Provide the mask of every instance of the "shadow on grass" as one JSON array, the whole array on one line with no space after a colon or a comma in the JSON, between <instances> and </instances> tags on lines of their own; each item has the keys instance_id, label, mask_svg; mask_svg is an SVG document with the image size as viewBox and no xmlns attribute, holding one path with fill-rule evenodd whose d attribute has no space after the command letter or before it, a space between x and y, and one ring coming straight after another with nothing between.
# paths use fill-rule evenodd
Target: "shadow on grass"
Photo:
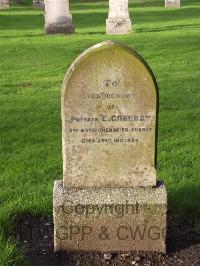
<instances>
[{"instance_id":1,"label":"shadow on grass","mask_svg":"<svg viewBox=\"0 0 200 266\"><path fill-rule=\"evenodd\" d=\"M173 22L183 20L187 20L188 24L190 20L197 19L199 18L199 10L194 7L187 7L189 8L180 9L176 9L170 10L162 9L140 12L135 12L132 14L132 18L138 23L152 23L157 22L155 23L164 22ZM135 20L134 18L135 16Z\"/></svg>"},{"instance_id":2,"label":"shadow on grass","mask_svg":"<svg viewBox=\"0 0 200 266\"><path fill-rule=\"evenodd\" d=\"M194 229L193 221L189 221L188 217L186 218L181 216L177 214L174 214L173 211L168 211L167 226L167 243L166 241L167 247L167 253L171 253L180 251L196 244L200 244L200 236Z\"/></svg>"},{"instance_id":3,"label":"shadow on grass","mask_svg":"<svg viewBox=\"0 0 200 266\"><path fill-rule=\"evenodd\" d=\"M15 39L19 38L23 38L21 37L26 38L36 38L45 36L44 30L43 33L34 34L33 32L33 34L29 34L19 35L20 36L15 35ZM9 39L13 37L13 35L5 35L1 36L1 39Z\"/></svg>"},{"instance_id":4,"label":"shadow on grass","mask_svg":"<svg viewBox=\"0 0 200 266\"><path fill-rule=\"evenodd\" d=\"M105 27L106 20L107 16L107 13L105 12L99 12L96 14L91 14L88 16L87 14L81 13L74 14L73 18L75 19L73 21L77 29L85 29L85 31L89 31L87 30L90 29L94 30L94 32L98 32L96 29L100 27Z\"/></svg>"},{"instance_id":5,"label":"shadow on grass","mask_svg":"<svg viewBox=\"0 0 200 266\"><path fill-rule=\"evenodd\" d=\"M187 218L192 222L190 223L195 223L196 219L200 224L200 203L199 199L200 191L200 184L198 183L193 183L189 182L187 183L182 185L178 185L171 188L169 201L170 206L172 206L177 209L181 212L183 212L187 214ZM198 176L198 173L195 175Z\"/></svg>"},{"instance_id":6,"label":"shadow on grass","mask_svg":"<svg viewBox=\"0 0 200 266\"><path fill-rule=\"evenodd\" d=\"M27 15L23 14L15 15L3 15L0 21L0 29L5 31L10 30L24 30L41 29L41 27L44 27L44 18L42 14L34 14L34 11L33 14Z\"/></svg>"},{"instance_id":7,"label":"shadow on grass","mask_svg":"<svg viewBox=\"0 0 200 266\"><path fill-rule=\"evenodd\" d=\"M149 29L145 28L139 29L135 29L135 32L139 33L150 32L156 32L173 31L179 30L192 29L196 29L194 28L198 29L200 26L200 24L183 25L179 24L181 25L168 26L159 28L151 28Z\"/></svg>"}]
</instances>

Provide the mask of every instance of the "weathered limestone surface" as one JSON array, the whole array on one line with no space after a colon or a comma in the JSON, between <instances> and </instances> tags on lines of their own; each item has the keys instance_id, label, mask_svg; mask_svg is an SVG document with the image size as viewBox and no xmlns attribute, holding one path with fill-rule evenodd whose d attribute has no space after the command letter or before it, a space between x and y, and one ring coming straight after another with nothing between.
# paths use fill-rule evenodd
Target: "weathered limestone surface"
<instances>
[{"instance_id":1,"label":"weathered limestone surface","mask_svg":"<svg viewBox=\"0 0 200 266\"><path fill-rule=\"evenodd\" d=\"M166 232L167 198L165 187L163 184L159 184L154 188L87 188L81 189L63 188L63 181L56 181L54 187L54 245L55 251L75 251L79 250L86 251L127 251L136 250L166 252L165 238Z\"/></svg>"},{"instance_id":2,"label":"weathered limestone surface","mask_svg":"<svg viewBox=\"0 0 200 266\"><path fill-rule=\"evenodd\" d=\"M0 0L0 9L6 9L10 8L10 0Z\"/></svg>"},{"instance_id":3,"label":"weathered limestone surface","mask_svg":"<svg viewBox=\"0 0 200 266\"><path fill-rule=\"evenodd\" d=\"M45 33L48 34L58 34L60 33L65 34L69 34L74 33L75 29L75 28L72 22L72 17L69 10L69 0L45 0Z\"/></svg>"},{"instance_id":4,"label":"weathered limestone surface","mask_svg":"<svg viewBox=\"0 0 200 266\"><path fill-rule=\"evenodd\" d=\"M180 7L180 0L165 0L165 7Z\"/></svg>"},{"instance_id":5,"label":"weathered limestone surface","mask_svg":"<svg viewBox=\"0 0 200 266\"><path fill-rule=\"evenodd\" d=\"M130 49L113 42L107 41L91 48L82 54L70 68L64 80L62 92L62 132L63 154L63 165L64 187L119 187L150 186L156 185L156 171L155 167L156 155L157 108L157 86L153 75L149 67L137 53Z\"/></svg>"},{"instance_id":6,"label":"weathered limestone surface","mask_svg":"<svg viewBox=\"0 0 200 266\"><path fill-rule=\"evenodd\" d=\"M128 4L128 0L109 0L109 13L108 18L106 21L106 30L107 34L126 34L130 32L131 32L131 21L129 17Z\"/></svg>"}]
</instances>

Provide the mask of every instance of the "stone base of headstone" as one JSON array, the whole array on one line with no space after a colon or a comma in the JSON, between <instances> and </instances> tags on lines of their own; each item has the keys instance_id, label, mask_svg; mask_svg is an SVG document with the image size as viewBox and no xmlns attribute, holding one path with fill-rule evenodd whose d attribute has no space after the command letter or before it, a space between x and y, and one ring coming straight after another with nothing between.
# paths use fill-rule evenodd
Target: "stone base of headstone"
<instances>
[{"instance_id":1,"label":"stone base of headstone","mask_svg":"<svg viewBox=\"0 0 200 266\"><path fill-rule=\"evenodd\" d=\"M45 0L33 0L33 7L36 8L44 9L45 6L44 1Z\"/></svg>"},{"instance_id":2,"label":"stone base of headstone","mask_svg":"<svg viewBox=\"0 0 200 266\"><path fill-rule=\"evenodd\" d=\"M94 251L101 252L132 251L154 251L166 253L166 246L165 242L166 238L167 208L167 194L166 189L163 183L159 182L156 187L141 188L137 187L133 188L63 188L63 181L56 181L54 185L53 205L54 223L54 244L55 252L64 251Z\"/></svg>"},{"instance_id":3,"label":"stone base of headstone","mask_svg":"<svg viewBox=\"0 0 200 266\"><path fill-rule=\"evenodd\" d=\"M119 34L119 35L123 34L127 34L131 32L131 20L127 18L115 18L111 19L107 19L106 22L106 33L110 35Z\"/></svg>"},{"instance_id":4,"label":"stone base of headstone","mask_svg":"<svg viewBox=\"0 0 200 266\"><path fill-rule=\"evenodd\" d=\"M180 6L180 0L165 0L165 7L172 7L179 8Z\"/></svg>"},{"instance_id":5,"label":"stone base of headstone","mask_svg":"<svg viewBox=\"0 0 200 266\"><path fill-rule=\"evenodd\" d=\"M71 34L75 32L75 28L72 22L71 18L64 18L62 22L55 23L51 24L45 25L45 29L44 29L46 34Z\"/></svg>"}]
</instances>

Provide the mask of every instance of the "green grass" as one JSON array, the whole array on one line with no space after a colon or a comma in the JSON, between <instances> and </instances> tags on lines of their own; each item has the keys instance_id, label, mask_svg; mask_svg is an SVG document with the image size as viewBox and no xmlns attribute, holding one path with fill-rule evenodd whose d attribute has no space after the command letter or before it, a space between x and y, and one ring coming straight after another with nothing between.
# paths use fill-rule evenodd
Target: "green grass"
<instances>
[{"instance_id":1,"label":"green grass","mask_svg":"<svg viewBox=\"0 0 200 266\"><path fill-rule=\"evenodd\" d=\"M61 134L60 103L60 94L62 82L67 69L76 57L87 48L92 45L108 39L120 41L137 50L150 65L157 79L160 93L160 104L158 150L158 176L166 182L169 195L169 206L177 211L190 216L196 226L200 227L200 178L199 171L200 159L198 146L200 129L199 119L200 115L200 91L199 87L200 77L200 56L199 52L200 36L200 6L198 0L188 0L182 1L182 9L167 9L163 7L164 0L154 1L150 0L130 1L130 12L133 23L133 32L129 35L112 37L105 35L105 21L108 10L108 3L104 1L94 2L72 1L71 8L76 29L76 34L71 36L45 36L43 30L44 22L43 11L32 9L31 1L21 6L14 5L10 10L0 11L0 57L1 63L0 106L0 148L1 152L0 163L0 251L0 265L22 265L21 256L16 256L16 247L12 239L8 237L11 231L11 217L17 213L30 212L37 214L52 214L52 190L54 180L62 179Z\"/></svg>"},{"instance_id":2,"label":"green grass","mask_svg":"<svg viewBox=\"0 0 200 266\"><path fill-rule=\"evenodd\" d=\"M1 252L0 261L0 265L4 266L5 265L11 266L16 265L25 266L24 257L25 252L23 250L19 250L19 249L15 243L14 244L12 239L6 239L4 238L2 233L0 233L0 248Z\"/></svg>"}]
</instances>

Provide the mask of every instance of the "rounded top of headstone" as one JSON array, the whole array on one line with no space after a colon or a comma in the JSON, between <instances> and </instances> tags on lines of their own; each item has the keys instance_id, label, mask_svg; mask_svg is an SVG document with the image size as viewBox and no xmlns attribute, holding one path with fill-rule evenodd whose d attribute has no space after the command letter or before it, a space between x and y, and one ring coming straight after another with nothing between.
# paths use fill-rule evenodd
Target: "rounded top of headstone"
<instances>
[{"instance_id":1,"label":"rounded top of headstone","mask_svg":"<svg viewBox=\"0 0 200 266\"><path fill-rule=\"evenodd\" d=\"M95 58L94 56L99 53L103 51L110 50L114 50L118 51L122 53L127 53L138 59L144 66L149 73L150 74L155 86L156 90L157 98L158 96L158 89L156 80L154 75L153 72L148 64L141 55L132 48L129 47L121 43L108 40L103 42L96 44L91 47L87 49L77 57L70 67L65 76L62 89L64 94L67 83L73 71L76 67L79 64L87 58L87 57L92 56Z\"/></svg>"},{"instance_id":2,"label":"rounded top of headstone","mask_svg":"<svg viewBox=\"0 0 200 266\"><path fill-rule=\"evenodd\" d=\"M157 121L157 107L158 99L156 82L153 74L149 66L139 54L134 50L115 42L107 41L102 43L95 45L84 52L76 59L69 69L66 75L63 83L61 104L62 112L63 174L65 187L119 187L152 186L156 185L156 143Z\"/></svg>"}]
</instances>

